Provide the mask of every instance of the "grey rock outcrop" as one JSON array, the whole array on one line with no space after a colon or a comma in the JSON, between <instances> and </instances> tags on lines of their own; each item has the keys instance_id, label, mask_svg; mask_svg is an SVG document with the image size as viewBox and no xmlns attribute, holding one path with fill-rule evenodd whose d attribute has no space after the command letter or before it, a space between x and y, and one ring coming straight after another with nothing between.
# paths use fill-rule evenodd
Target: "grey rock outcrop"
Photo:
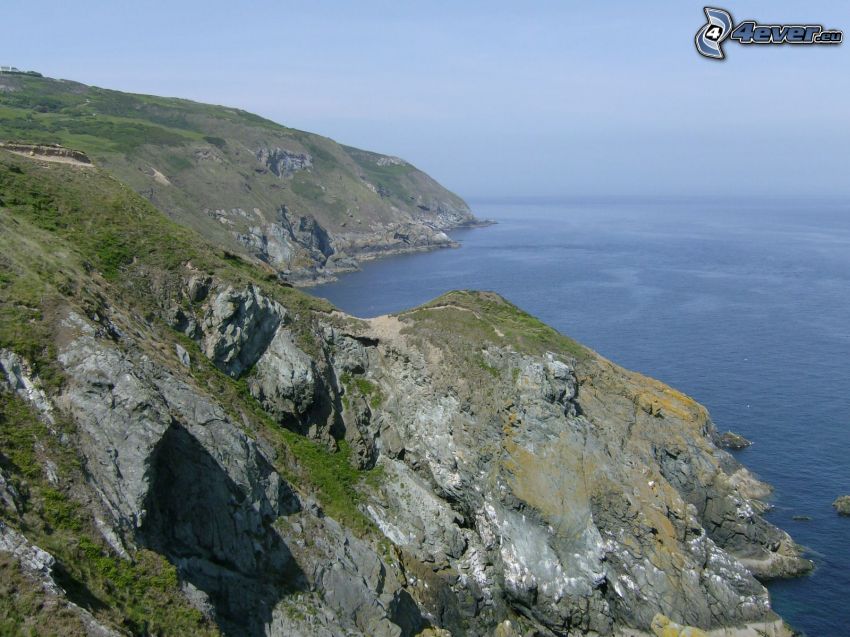
<instances>
[{"instance_id":1,"label":"grey rock outcrop","mask_svg":"<svg viewBox=\"0 0 850 637\"><path fill-rule=\"evenodd\" d=\"M53 423L52 405L46 394L34 378L32 370L25 360L13 352L0 348L0 383L4 384L6 388L14 392L28 403L32 404L35 408L48 423Z\"/></svg>"},{"instance_id":2,"label":"grey rock outcrop","mask_svg":"<svg viewBox=\"0 0 850 637\"><path fill-rule=\"evenodd\" d=\"M246 232L236 234L237 240L266 262L283 272L291 273L293 268L304 267L303 262L311 263L310 271L323 268L336 251L333 240L327 230L311 215L296 215L285 206L280 206L272 220L267 220L256 210L252 219L254 223L248 227Z\"/></svg>"},{"instance_id":3,"label":"grey rock outcrop","mask_svg":"<svg viewBox=\"0 0 850 637\"><path fill-rule=\"evenodd\" d=\"M386 507L369 509L385 533L400 545L413 544L430 553L422 558L437 560L458 571L463 581L480 583L479 603L519 607L555 634L586 630L608 635L619 623L647 627L659 608L695 625L716 626L734 605L739 623L745 623L769 615L768 595L738 560L724 552L704 531L696 512L657 470L649 443L644 456L623 450L617 418L597 412L594 405L576 401L577 378L567 363L554 358L532 359L495 351L490 362L519 370L514 397L498 419L473 418L456 397L428 392L427 364L388 351L388 378L396 379L390 399L399 398L394 419L405 447L405 459L427 477L442 501L454 503L445 511L422 518L424 496L411 497L406 507L397 487L386 493ZM637 504L658 500L658 509ZM409 476L407 490L414 491L416 482ZM395 471L393 483L406 484ZM463 533L470 524L476 533Z\"/></svg>"},{"instance_id":4,"label":"grey rock outcrop","mask_svg":"<svg viewBox=\"0 0 850 637\"><path fill-rule=\"evenodd\" d=\"M234 377L239 377L256 363L266 350L281 322L286 321L286 311L282 306L264 296L254 287L239 291L229 287L216 295L207 306L207 310L202 322L204 334L204 352L221 370Z\"/></svg>"},{"instance_id":5,"label":"grey rock outcrop","mask_svg":"<svg viewBox=\"0 0 850 637\"><path fill-rule=\"evenodd\" d=\"M835 509L839 515L846 516L850 516L850 496L841 496L834 501L832 505Z\"/></svg>"},{"instance_id":6,"label":"grey rock outcrop","mask_svg":"<svg viewBox=\"0 0 850 637\"><path fill-rule=\"evenodd\" d=\"M12 554L18 561L24 570L36 576L42 583L46 591L55 595L62 595L63 591L55 582L53 578L53 569L56 562L52 555L32 544L21 534L0 521L0 550Z\"/></svg>"},{"instance_id":7,"label":"grey rock outcrop","mask_svg":"<svg viewBox=\"0 0 850 637\"><path fill-rule=\"evenodd\" d=\"M190 368L191 366L191 362L189 354L183 346L179 344L175 344L175 352L181 364L185 367Z\"/></svg>"},{"instance_id":8,"label":"grey rock outcrop","mask_svg":"<svg viewBox=\"0 0 850 637\"><path fill-rule=\"evenodd\" d=\"M309 251L312 257L318 261L325 259L334 253L334 249L331 244L331 239L327 231L311 216L302 215L300 216L292 215L286 207L280 207L278 221L283 228L288 234L292 241Z\"/></svg>"},{"instance_id":9,"label":"grey rock outcrop","mask_svg":"<svg viewBox=\"0 0 850 637\"><path fill-rule=\"evenodd\" d=\"M15 487L0 468L0 506L13 514L19 514L21 510L20 495Z\"/></svg>"},{"instance_id":10,"label":"grey rock outcrop","mask_svg":"<svg viewBox=\"0 0 850 637\"><path fill-rule=\"evenodd\" d=\"M215 402L143 355L132 355L99 336L97 330L82 317L71 312L63 323L65 345L58 355L71 380L59 400L80 426L78 443L96 489L112 514L114 527L126 541L148 547L168 557L177 566L190 598L199 608L211 614L229 635L286 635L283 609L292 595L319 589L323 595L313 601L321 607L330 631L343 626L353 635L409 635L395 622L410 623L410 609L419 613L403 592L398 574L394 576L372 547L354 537L299 496L274 469L265 452L235 424ZM271 306L248 291L238 295L226 290L211 300L213 306L235 298L267 308ZM270 358L288 350L275 346L266 352ZM224 367L236 359L226 357L215 360ZM225 322L234 315L229 311L217 314ZM250 322L250 311L238 315ZM210 348L212 356L224 350Z\"/></svg>"},{"instance_id":11,"label":"grey rock outcrop","mask_svg":"<svg viewBox=\"0 0 850 637\"><path fill-rule=\"evenodd\" d=\"M752 445L752 442L741 435L731 431L727 431L717 436L717 445L722 448L736 450L744 449Z\"/></svg>"},{"instance_id":12,"label":"grey rock outcrop","mask_svg":"<svg viewBox=\"0 0 850 637\"><path fill-rule=\"evenodd\" d=\"M275 148L261 148L256 152L256 156L259 162L265 166L278 177L289 177L297 171L308 169L312 166L313 161L311 156L305 153L298 153L277 147Z\"/></svg>"},{"instance_id":13,"label":"grey rock outcrop","mask_svg":"<svg viewBox=\"0 0 850 637\"><path fill-rule=\"evenodd\" d=\"M310 411L316 399L317 381L314 363L296 344L292 333L285 329L279 329L257 363L255 373L250 382L251 393L263 404L267 411L279 418L288 416L303 417Z\"/></svg>"}]
</instances>

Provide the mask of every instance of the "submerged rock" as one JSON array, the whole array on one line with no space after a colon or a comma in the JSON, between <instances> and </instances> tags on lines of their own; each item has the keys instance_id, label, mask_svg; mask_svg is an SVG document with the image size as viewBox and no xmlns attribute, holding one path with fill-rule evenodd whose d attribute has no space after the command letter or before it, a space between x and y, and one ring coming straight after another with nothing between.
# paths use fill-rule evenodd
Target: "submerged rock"
<instances>
[{"instance_id":1,"label":"submerged rock","mask_svg":"<svg viewBox=\"0 0 850 637\"><path fill-rule=\"evenodd\" d=\"M838 497L834 502L832 506L835 508L839 515L846 516L850 516L850 495Z\"/></svg>"},{"instance_id":2,"label":"submerged rock","mask_svg":"<svg viewBox=\"0 0 850 637\"><path fill-rule=\"evenodd\" d=\"M719 434L717 443L719 447L729 449L738 450L746 448L752 445L752 442L739 434L729 431Z\"/></svg>"}]
</instances>

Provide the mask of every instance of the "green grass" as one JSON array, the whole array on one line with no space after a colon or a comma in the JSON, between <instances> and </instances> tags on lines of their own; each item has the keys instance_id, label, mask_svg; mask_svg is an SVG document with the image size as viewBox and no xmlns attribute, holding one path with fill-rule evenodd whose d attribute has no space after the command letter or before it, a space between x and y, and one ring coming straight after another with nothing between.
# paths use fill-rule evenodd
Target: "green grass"
<instances>
[{"instance_id":1,"label":"green grass","mask_svg":"<svg viewBox=\"0 0 850 637\"><path fill-rule=\"evenodd\" d=\"M291 186L292 191L299 196L308 201L318 201L325 197L325 191L317 184L312 179L308 173L300 172L295 174L292 179Z\"/></svg>"},{"instance_id":2,"label":"green grass","mask_svg":"<svg viewBox=\"0 0 850 637\"><path fill-rule=\"evenodd\" d=\"M589 355L587 349L494 293L469 291L453 291L412 310L399 314L399 318L408 324L405 332L425 335L438 341L466 344L466 348L479 348L482 344L509 345L518 351L539 355L549 351L582 360Z\"/></svg>"},{"instance_id":3,"label":"green grass","mask_svg":"<svg viewBox=\"0 0 850 637\"><path fill-rule=\"evenodd\" d=\"M403 201L409 188L405 182L405 178L414 170L408 165L396 165L392 164L384 166L379 166L375 164L362 163L361 165L365 173L367 178L372 184L388 193L394 200Z\"/></svg>"},{"instance_id":4,"label":"green grass","mask_svg":"<svg viewBox=\"0 0 850 637\"><path fill-rule=\"evenodd\" d=\"M501 373L499 369L490 365L484 358L483 355L479 355L476 359L477 366L484 371L497 380L501 377Z\"/></svg>"},{"instance_id":5,"label":"green grass","mask_svg":"<svg viewBox=\"0 0 850 637\"><path fill-rule=\"evenodd\" d=\"M378 467L365 471L356 469L352 464L350 447L345 440L337 441L338 450L332 453L322 444L288 430L279 428L278 434L290 452L305 471L309 483L316 491L320 502L326 513L337 520L362 537L378 532L372 521L363 514L357 506L364 499L361 490L364 484L374 486L380 481L383 471Z\"/></svg>"},{"instance_id":6,"label":"green grass","mask_svg":"<svg viewBox=\"0 0 850 637\"><path fill-rule=\"evenodd\" d=\"M133 153L143 146L175 147L194 141L204 141L220 148L227 146L224 137L209 133L211 123L248 125L282 131L287 128L242 111L178 99L126 93L44 78L18 77L4 79L11 82L16 90L0 92L0 136L23 141L59 143L90 152Z\"/></svg>"},{"instance_id":7,"label":"green grass","mask_svg":"<svg viewBox=\"0 0 850 637\"><path fill-rule=\"evenodd\" d=\"M83 521L77 504L69 500L67 494L61 492L54 488L45 486L41 489L42 509L41 514L49 529L58 529L80 533L83 529Z\"/></svg>"},{"instance_id":8,"label":"green grass","mask_svg":"<svg viewBox=\"0 0 850 637\"><path fill-rule=\"evenodd\" d=\"M49 438L46 427L38 419L34 419L28 406L8 393L0 393L0 445L3 455L0 459L0 466L14 472L27 479L38 479L42 476L43 468L35 452L35 447L43 438Z\"/></svg>"},{"instance_id":9,"label":"green grass","mask_svg":"<svg viewBox=\"0 0 850 637\"><path fill-rule=\"evenodd\" d=\"M204 104L182 99L127 93L45 78L18 77L13 80L16 90L0 94L0 104L23 114L58 114L67 117L82 117L95 115L99 117L141 121L167 129L192 133L198 133L204 130L201 118L210 117L225 121L245 123L284 130L286 128L268 120L239 110Z\"/></svg>"},{"instance_id":10,"label":"green grass","mask_svg":"<svg viewBox=\"0 0 850 637\"><path fill-rule=\"evenodd\" d=\"M62 383L63 375L55 360L56 354L49 325L44 321L41 308L16 305L0 300L0 348L11 350L17 353L30 363L34 374L38 376L47 388L58 388ZM0 299L4 298L3 290L0 290Z\"/></svg>"},{"instance_id":11,"label":"green grass","mask_svg":"<svg viewBox=\"0 0 850 637\"><path fill-rule=\"evenodd\" d=\"M56 243L55 230L43 230L12 214L8 210L0 209L0 285L0 348L12 350L29 362L35 375L39 378L47 390L56 390L61 386L64 376L56 361L52 322L49 318L56 306L80 291L83 268L79 261L70 257L67 246ZM15 195L8 189L0 189L0 197L7 203L15 200ZM42 225L55 228L55 223L47 217ZM38 184L29 184L35 195L39 195Z\"/></svg>"},{"instance_id":12,"label":"green grass","mask_svg":"<svg viewBox=\"0 0 850 637\"><path fill-rule=\"evenodd\" d=\"M162 146L179 146L194 139L183 133L158 126L123 120L106 116L89 117L59 115L48 112L0 119L0 127L7 138L19 141L57 143L89 152L99 152L108 151L120 153L129 153L146 144Z\"/></svg>"},{"instance_id":13,"label":"green grass","mask_svg":"<svg viewBox=\"0 0 850 637\"><path fill-rule=\"evenodd\" d=\"M344 398L354 392L358 393L366 398L371 408L376 409L380 407L384 401L384 397L380 388L377 384L370 380L361 376L345 373L340 377L340 381L345 389L345 394Z\"/></svg>"},{"instance_id":14,"label":"green grass","mask_svg":"<svg viewBox=\"0 0 850 637\"><path fill-rule=\"evenodd\" d=\"M31 162L14 160L7 154L0 157L0 197L13 215L40 229L53 233L60 239L75 247L83 261L89 263L107 279L116 279L123 267L137 257L164 269L175 269L181 262L191 259L203 260L203 252L197 249L200 244L187 230L169 221L156 209L118 181L96 171L84 174L77 170L46 168Z\"/></svg>"},{"instance_id":15,"label":"green grass","mask_svg":"<svg viewBox=\"0 0 850 637\"><path fill-rule=\"evenodd\" d=\"M204 141L220 149L222 149L227 145L226 140L220 137L214 136L204 136Z\"/></svg>"}]
</instances>

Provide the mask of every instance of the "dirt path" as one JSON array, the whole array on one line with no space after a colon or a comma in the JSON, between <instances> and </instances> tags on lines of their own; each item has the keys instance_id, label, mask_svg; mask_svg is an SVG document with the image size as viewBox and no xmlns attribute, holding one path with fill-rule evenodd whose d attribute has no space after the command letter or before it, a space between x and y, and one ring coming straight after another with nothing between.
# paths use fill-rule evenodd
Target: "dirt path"
<instances>
[{"instance_id":1,"label":"dirt path","mask_svg":"<svg viewBox=\"0 0 850 637\"><path fill-rule=\"evenodd\" d=\"M59 146L43 145L33 145L14 143L0 143L0 149L16 155L36 160L73 165L88 168L93 168L94 166L86 155L78 151L69 150Z\"/></svg>"},{"instance_id":2,"label":"dirt path","mask_svg":"<svg viewBox=\"0 0 850 637\"><path fill-rule=\"evenodd\" d=\"M8 150L10 153L36 160L74 165L86 168L94 168L93 164L80 161L69 157L55 156L37 154L33 152L25 152Z\"/></svg>"},{"instance_id":3,"label":"dirt path","mask_svg":"<svg viewBox=\"0 0 850 637\"><path fill-rule=\"evenodd\" d=\"M371 319L367 319L372 329L379 339L386 340L397 340L400 336L400 332L404 325L397 317L389 315L383 315Z\"/></svg>"}]
</instances>

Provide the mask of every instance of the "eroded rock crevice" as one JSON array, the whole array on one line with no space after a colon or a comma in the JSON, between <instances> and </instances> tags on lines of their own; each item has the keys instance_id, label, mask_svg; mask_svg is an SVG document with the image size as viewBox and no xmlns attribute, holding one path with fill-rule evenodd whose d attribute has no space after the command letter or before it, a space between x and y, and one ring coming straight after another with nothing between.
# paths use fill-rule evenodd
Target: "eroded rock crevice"
<instances>
[{"instance_id":1,"label":"eroded rock crevice","mask_svg":"<svg viewBox=\"0 0 850 637\"><path fill-rule=\"evenodd\" d=\"M136 536L140 543L164 555L177 566L179 575L195 590L199 591L214 611L215 617L229 635L265 635L265 626L271 622L274 608L283 596L306 588L308 584L286 543L273 525L278 516L297 512L301 505L293 492L276 477L271 479L274 470L264 461L258 461L256 478L278 488L273 502L261 494L258 499L235 483L206 448L183 426L174 421L160 440L150 458L150 486L145 503L144 518Z\"/></svg>"}]
</instances>

